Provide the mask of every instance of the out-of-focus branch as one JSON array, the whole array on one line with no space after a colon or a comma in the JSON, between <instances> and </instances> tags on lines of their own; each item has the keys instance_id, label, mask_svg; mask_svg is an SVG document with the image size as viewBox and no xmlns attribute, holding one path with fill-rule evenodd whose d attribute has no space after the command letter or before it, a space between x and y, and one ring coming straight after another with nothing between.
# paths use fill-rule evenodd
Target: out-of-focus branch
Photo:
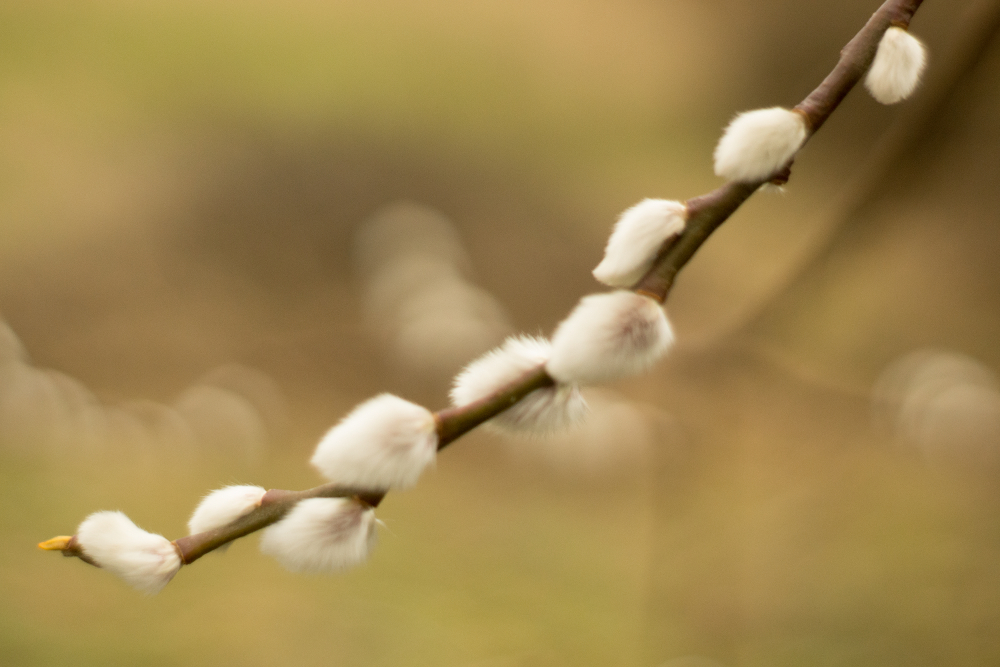
<instances>
[{"instance_id":1,"label":"out-of-focus branch","mask_svg":"<svg viewBox=\"0 0 1000 667\"><path fill-rule=\"evenodd\" d=\"M787 167L758 182L728 182L713 192L687 200L688 221L683 233L662 251L650 270L632 289L662 302L666 300L676 276L713 232L748 198L765 182L785 182L790 175ZM892 25L906 26L923 0L887 0L843 50L835 68L813 92L794 109L806 119L807 136L817 131L870 66L883 33ZM287 514L299 501L310 498L354 497L371 506L377 506L385 496L385 490L348 488L333 484L327 484L303 491L269 490L257 507L237 520L216 529L182 538L173 542L183 563L187 564L227 543L273 524ZM556 384L541 365L516 380L479 400L463 406L444 409L434 414L438 438L438 450L443 448L470 430L513 406L533 391ZM74 537L60 537L41 543L40 547L92 562L81 549Z\"/></svg>"}]
</instances>

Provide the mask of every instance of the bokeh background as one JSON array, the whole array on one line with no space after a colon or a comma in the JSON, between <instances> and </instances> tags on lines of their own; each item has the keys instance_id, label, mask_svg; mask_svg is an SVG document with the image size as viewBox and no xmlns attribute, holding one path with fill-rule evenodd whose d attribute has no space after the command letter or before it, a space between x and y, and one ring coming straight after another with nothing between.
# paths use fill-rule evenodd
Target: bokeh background
<instances>
[{"instance_id":1,"label":"bokeh background","mask_svg":"<svg viewBox=\"0 0 1000 667\"><path fill-rule=\"evenodd\" d=\"M735 111L800 101L833 65L839 49L878 6L873 0L353 1L282 0L0 1L0 505L0 663L7 665L664 665L675 667L814 665L996 665L1000 659L1000 299L1000 60L996 1L926 2L911 27L931 48L927 83L911 101L887 109L856 90L800 156L784 194L758 194L704 247L682 274L667 306L680 340L675 352L649 375L591 391L587 427L546 440L513 440L482 430L451 446L416 489L386 498L379 547L365 567L333 576L294 576L257 552L253 536L186 569L158 596L146 599L100 570L35 549L38 541L71 531L92 510L122 509L144 528L176 539L202 494L229 483L305 489L321 481L306 463L319 436L359 401L385 390L439 409L460 366L511 332L549 333L580 296L599 289L590 276L617 214L643 197L688 198L716 187L709 156L720 131Z\"/></svg>"}]
</instances>

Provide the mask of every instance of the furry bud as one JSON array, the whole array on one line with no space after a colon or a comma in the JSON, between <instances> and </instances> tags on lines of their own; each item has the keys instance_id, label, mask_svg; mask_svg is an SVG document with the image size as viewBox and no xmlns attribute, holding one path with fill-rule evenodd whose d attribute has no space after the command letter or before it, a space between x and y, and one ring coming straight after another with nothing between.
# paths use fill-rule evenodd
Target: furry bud
<instances>
[{"instance_id":1,"label":"furry bud","mask_svg":"<svg viewBox=\"0 0 1000 667\"><path fill-rule=\"evenodd\" d=\"M598 383L645 372L667 351L674 341L672 329L660 304L648 297L625 290L610 293L589 295L583 298L569 316L558 327L552 339L552 354L545 368L553 378L563 383Z\"/></svg>"},{"instance_id":2,"label":"furry bud","mask_svg":"<svg viewBox=\"0 0 1000 667\"><path fill-rule=\"evenodd\" d=\"M681 202L657 199L646 199L622 213L608 241L603 259L593 272L594 277L600 282L613 287L629 287L635 284L649 269L666 242L684 230L687 214L685 205Z\"/></svg>"},{"instance_id":3,"label":"furry bud","mask_svg":"<svg viewBox=\"0 0 1000 667\"><path fill-rule=\"evenodd\" d=\"M766 180L789 163L807 138L807 128L804 116L800 113L779 107L774 107L741 113L734 118L725 131L714 152L715 174L728 180L752 183Z\"/></svg>"},{"instance_id":4,"label":"furry bud","mask_svg":"<svg viewBox=\"0 0 1000 667\"><path fill-rule=\"evenodd\" d=\"M83 552L98 565L126 581L132 587L149 594L157 593L173 578L182 564L175 546L163 536L150 533L139 528L123 512L103 511L89 515L78 527L76 538Z\"/></svg>"},{"instance_id":5,"label":"furry bud","mask_svg":"<svg viewBox=\"0 0 1000 667\"><path fill-rule=\"evenodd\" d=\"M260 543L261 552L276 558L283 566L292 571L318 572L345 569L365 561L376 541L376 520L373 508L355 499L335 498L312 498L301 501L280 521L264 530Z\"/></svg>"},{"instance_id":6,"label":"furry bud","mask_svg":"<svg viewBox=\"0 0 1000 667\"><path fill-rule=\"evenodd\" d=\"M495 349L469 364L455 379L451 393L452 405L462 406L483 398L503 388L532 370L546 363L551 355L551 344L546 339L527 336L509 337L501 347ZM582 420L588 410L586 404L576 385L559 384L535 390L487 423L505 430L531 434L546 434L572 425Z\"/></svg>"},{"instance_id":7,"label":"furry bud","mask_svg":"<svg viewBox=\"0 0 1000 667\"><path fill-rule=\"evenodd\" d=\"M909 97L917 86L926 64L926 53L924 45L904 29L893 26L886 31L879 44L876 55L865 79L865 86L873 97L882 104L893 104Z\"/></svg>"},{"instance_id":8,"label":"furry bud","mask_svg":"<svg viewBox=\"0 0 1000 667\"><path fill-rule=\"evenodd\" d=\"M311 462L328 481L344 485L374 490L402 489L414 486L424 469L435 462L438 441L434 416L428 409L389 394L382 394L361 404L325 435L317 447Z\"/></svg>"},{"instance_id":9,"label":"furry bud","mask_svg":"<svg viewBox=\"0 0 1000 667\"><path fill-rule=\"evenodd\" d=\"M203 499L194 512L188 523L190 534L200 533L224 526L247 514L259 506L261 500L266 492L264 488L258 486L244 485L223 487L212 492Z\"/></svg>"}]
</instances>

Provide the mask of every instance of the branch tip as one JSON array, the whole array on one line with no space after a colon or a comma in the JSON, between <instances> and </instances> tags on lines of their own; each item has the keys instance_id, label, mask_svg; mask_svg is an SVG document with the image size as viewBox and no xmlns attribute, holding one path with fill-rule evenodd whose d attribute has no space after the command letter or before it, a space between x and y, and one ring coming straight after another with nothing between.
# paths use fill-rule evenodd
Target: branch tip
<instances>
[{"instance_id":1,"label":"branch tip","mask_svg":"<svg viewBox=\"0 0 1000 667\"><path fill-rule=\"evenodd\" d=\"M69 546L73 538L72 536L57 536L45 541L38 543L37 548L48 551L65 551Z\"/></svg>"}]
</instances>

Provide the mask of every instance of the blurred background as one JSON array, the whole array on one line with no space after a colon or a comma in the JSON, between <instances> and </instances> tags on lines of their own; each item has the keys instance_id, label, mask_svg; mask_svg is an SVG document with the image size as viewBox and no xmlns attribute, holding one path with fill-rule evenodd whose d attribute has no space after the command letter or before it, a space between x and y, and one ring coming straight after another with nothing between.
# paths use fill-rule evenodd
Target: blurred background
<instances>
[{"instance_id":1,"label":"blurred background","mask_svg":"<svg viewBox=\"0 0 1000 667\"><path fill-rule=\"evenodd\" d=\"M69 532L91 511L121 509L143 528L176 539L202 494L232 482L297 489L320 483L306 462L317 439L355 404L384 390L439 409L460 366L515 332L548 334L580 296L600 289L590 276L618 213L645 197L685 199L716 187L710 156L721 129L737 110L798 103L833 66L839 50L878 6L873 0L659 0L498 2L258 0L18 2L0 2L0 504L0 663L7 665L664 665L675 667L814 665L996 665L1000 659L1000 299L1000 89L997 1L925 2L911 28L931 49L927 84L901 106L883 108L857 89L801 154L784 194L758 194L706 244L682 274L667 305L680 345L648 376L588 391L592 417L583 428L549 439L513 440L482 429L450 447L416 489L386 498L379 546L366 566L335 576L294 576L257 552L253 536L184 570L156 597L144 598L97 568L36 550L37 541Z\"/></svg>"}]
</instances>

